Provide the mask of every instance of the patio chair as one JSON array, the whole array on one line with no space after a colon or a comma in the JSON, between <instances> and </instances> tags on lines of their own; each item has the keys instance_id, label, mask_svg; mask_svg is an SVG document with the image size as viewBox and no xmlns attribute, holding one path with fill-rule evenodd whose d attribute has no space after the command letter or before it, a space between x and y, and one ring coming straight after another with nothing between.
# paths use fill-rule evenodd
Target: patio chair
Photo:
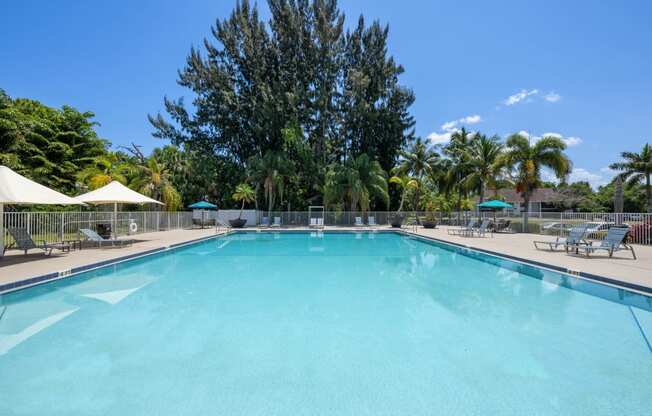
<instances>
[{"instance_id":1,"label":"patio chair","mask_svg":"<svg viewBox=\"0 0 652 416\"><path fill-rule=\"evenodd\" d=\"M322 218L318 218L312 217L314 218L310 218L310 228L322 228L323 226L323 220Z\"/></svg>"},{"instance_id":2,"label":"patio chair","mask_svg":"<svg viewBox=\"0 0 652 416\"><path fill-rule=\"evenodd\" d=\"M370 227L374 227L378 225L377 224L375 220L375 216L369 216L368 219L368 224Z\"/></svg>"},{"instance_id":3,"label":"patio chair","mask_svg":"<svg viewBox=\"0 0 652 416\"><path fill-rule=\"evenodd\" d=\"M498 233L505 232L512 232L511 228L511 220L498 220L494 226L494 232Z\"/></svg>"},{"instance_id":4,"label":"patio chair","mask_svg":"<svg viewBox=\"0 0 652 416\"><path fill-rule=\"evenodd\" d=\"M110 244L112 246L121 245L121 246L133 244L134 239L125 239L109 238L105 238L101 236L96 232L90 229L80 229L79 231L85 236L88 241L96 242L100 248L106 244Z\"/></svg>"},{"instance_id":5,"label":"patio chair","mask_svg":"<svg viewBox=\"0 0 652 416\"><path fill-rule=\"evenodd\" d=\"M5 248L3 252L7 250L15 247L16 249L23 250L25 255L30 249L41 249L46 255L50 256L54 248L63 252L71 250L71 244L67 242L52 243L48 243L44 240L39 240L40 244L37 244L29 233L26 228L8 228L8 231L14 240L14 242Z\"/></svg>"},{"instance_id":6,"label":"patio chair","mask_svg":"<svg viewBox=\"0 0 652 416\"><path fill-rule=\"evenodd\" d=\"M540 245L548 246L550 251L554 251L560 246L564 247L565 251L568 252L569 247L576 246L581 243L588 243L585 239L588 228L588 224L580 224L580 225L572 227L569 233L568 237L564 238L557 237L554 241L534 241L535 249L541 250Z\"/></svg>"},{"instance_id":7,"label":"patio chair","mask_svg":"<svg viewBox=\"0 0 652 416\"><path fill-rule=\"evenodd\" d=\"M362 217L355 217L355 221L354 225L357 227L364 226L364 223L362 221Z\"/></svg>"},{"instance_id":8,"label":"patio chair","mask_svg":"<svg viewBox=\"0 0 652 416\"><path fill-rule=\"evenodd\" d=\"M473 227L463 231L460 234L461 236L474 237L476 233L478 237L482 237L486 236L486 234L491 223L491 220L487 219L484 219L481 224L478 228L473 228Z\"/></svg>"},{"instance_id":9,"label":"patio chair","mask_svg":"<svg viewBox=\"0 0 652 416\"><path fill-rule=\"evenodd\" d=\"M275 227L280 227L281 225L281 217L274 217L274 221L272 225L270 226Z\"/></svg>"},{"instance_id":10,"label":"patio chair","mask_svg":"<svg viewBox=\"0 0 652 416\"><path fill-rule=\"evenodd\" d=\"M594 245L591 243L579 243L575 246L578 250L584 251L586 256L599 250L603 250L607 251L610 258L613 257L614 252L621 251L630 251L634 259L637 259L634 248L626 243L626 239L629 229L626 227L610 227L606 236L599 243L599 245Z\"/></svg>"},{"instance_id":11,"label":"patio chair","mask_svg":"<svg viewBox=\"0 0 652 416\"><path fill-rule=\"evenodd\" d=\"M449 235L460 235L463 233L473 229L477 223L475 219L470 219L467 225L465 226L460 227L452 228L449 227L447 231Z\"/></svg>"}]
</instances>

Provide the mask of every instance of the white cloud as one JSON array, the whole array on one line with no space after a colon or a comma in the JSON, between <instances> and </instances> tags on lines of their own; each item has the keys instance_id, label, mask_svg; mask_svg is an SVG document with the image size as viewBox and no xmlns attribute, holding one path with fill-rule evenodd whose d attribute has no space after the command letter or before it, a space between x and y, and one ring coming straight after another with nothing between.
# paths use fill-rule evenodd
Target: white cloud
<instances>
[{"instance_id":1,"label":"white cloud","mask_svg":"<svg viewBox=\"0 0 652 416\"><path fill-rule=\"evenodd\" d=\"M561 134L553 132L547 132L542 135L542 137L544 137L548 136L557 138L561 139L564 137Z\"/></svg>"},{"instance_id":2,"label":"white cloud","mask_svg":"<svg viewBox=\"0 0 652 416\"><path fill-rule=\"evenodd\" d=\"M562 139L566 144L569 147L573 147L578 145L582 143L583 142L581 138L577 137L565 137L567 138L562 138Z\"/></svg>"},{"instance_id":3,"label":"white cloud","mask_svg":"<svg viewBox=\"0 0 652 416\"><path fill-rule=\"evenodd\" d=\"M544 97L545 100L552 103L558 102L561 98L561 96L557 93L553 91L552 91L547 94Z\"/></svg>"},{"instance_id":4,"label":"white cloud","mask_svg":"<svg viewBox=\"0 0 652 416\"><path fill-rule=\"evenodd\" d=\"M569 177L569 183L575 182L582 181L588 182L592 187L597 189L600 185L601 186L608 184L609 180L605 178L602 174L592 172L586 169L582 168L574 168Z\"/></svg>"},{"instance_id":5,"label":"white cloud","mask_svg":"<svg viewBox=\"0 0 652 416\"><path fill-rule=\"evenodd\" d=\"M454 133L454 129L453 131L443 133L439 133L433 132L428 135L427 138L429 140L434 144L440 144L449 142L452 134Z\"/></svg>"},{"instance_id":6,"label":"white cloud","mask_svg":"<svg viewBox=\"0 0 652 416\"><path fill-rule=\"evenodd\" d=\"M581 138L577 137L565 137L561 134L552 132L548 132L543 134L542 137L555 137L560 139L569 147L573 147L578 145L582 143L583 142ZM537 138L537 140L539 139L541 138Z\"/></svg>"},{"instance_id":7,"label":"white cloud","mask_svg":"<svg viewBox=\"0 0 652 416\"><path fill-rule=\"evenodd\" d=\"M459 119L446 122L446 123L442 124L441 129L446 132L453 132L457 130L457 126L465 124L471 125L476 124L482 121L482 117L476 114L475 115L471 115L463 117Z\"/></svg>"},{"instance_id":8,"label":"white cloud","mask_svg":"<svg viewBox=\"0 0 652 416\"><path fill-rule=\"evenodd\" d=\"M529 97L535 95L539 93L539 89L526 90L528 89L522 89L522 90L508 97L503 103L507 106L511 106L519 103L525 100Z\"/></svg>"},{"instance_id":9,"label":"white cloud","mask_svg":"<svg viewBox=\"0 0 652 416\"><path fill-rule=\"evenodd\" d=\"M607 185L612 177L606 177L600 173L596 173L584 168L574 168L568 178L568 183L572 183L581 181L589 183L592 188L596 189L600 186ZM555 174L548 169L542 169L541 173L541 177L543 181L555 183L560 183Z\"/></svg>"},{"instance_id":10,"label":"white cloud","mask_svg":"<svg viewBox=\"0 0 652 416\"><path fill-rule=\"evenodd\" d=\"M583 142L581 138L577 137L564 137L562 134L554 132L547 132L539 136L537 135L532 135L526 131L522 130L517 133L517 134L529 139L533 142L537 142L543 137L554 137L560 139L569 147L573 147L578 145Z\"/></svg>"},{"instance_id":11,"label":"white cloud","mask_svg":"<svg viewBox=\"0 0 652 416\"><path fill-rule=\"evenodd\" d=\"M476 124L482 121L482 120L481 116L476 114L476 115L467 116L459 120L460 123L472 124Z\"/></svg>"},{"instance_id":12,"label":"white cloud","mask_svg":"<svg viewBox=\"0 0 652 416\"><path fill-rule=\"evenodd\" d=\"M454 130L458 122L456 119L455 121L451 121L444 123L441 127L441 129L445 131L449 131Z\"/></svg>"}]
</instances>

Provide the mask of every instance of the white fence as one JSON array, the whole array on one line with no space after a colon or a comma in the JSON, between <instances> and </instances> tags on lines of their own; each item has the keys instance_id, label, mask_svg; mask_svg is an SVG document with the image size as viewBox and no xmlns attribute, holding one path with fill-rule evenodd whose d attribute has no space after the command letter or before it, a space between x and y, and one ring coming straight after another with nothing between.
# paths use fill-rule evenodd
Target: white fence
<instances>
[{"instance_id":1,"label":"white fence","mask_svg":"<svg viewBox=\"0 0 652 416\"><path fill-rule=\"evenodd\" d=\"M201 224L215 224L215 217L224 223L239 216L240 210L222 210L218 211L204 211L204 221L201 211L187 212L144 211L136 212L118 212L115 225L113 221L113 212L4 212L5 243L9 244L12 240L7 231L11 228L26 228L35 240L53 242L79 238L79 229L86 228L97 229L99 224L111 224L114 234L121 235L188 228ZM514 232L526 232L562 236L567 234L573 224L589 222L592 231L590 238L599 239L603 237L611 226L629 226L631 242L639 244L652 244L652 214L642 213L573 213L563 212L533 213L529 215L527 230L524 228L523 214L482 212L467 212L452 213L432 212L402 212L403 224L411 225L433 217L440 225L457 225L466 224L470 218L481 216L509 223L509 228ZM350 212L322 211L273 211L270 216L267 211L244 210L241 217L247 221L246 226L265 225L273 222L276 217L283 227L305 227L311 223L311 218L323 218L324 226L354 226L358 217L363 224L368 224L371 220L380 226L388 226L398 214L393 211Z\"/></svg>"},{"instance_id":2,"label":"white fence","mask_svg":"<svg viewBox=\"0 0 652 416\"><path fill-rule=\"evenodd\" d=\"M401 214L404 218L403 224L411 225L429 218L436 220L437 224L458 226L468 223L469 219L479 217L495 219L504 223L509 223L509 229L514 232L521 233L525 232L550 235L565 236L575 223L590 223L589 227L591 231L588 238L598 240L603 238L609 228L613 226L627 226L630 230L630 242L640 244L652 244L652 214L644 213L599 213L539 212L529 214L527 230L524 225L523 214L510 213L476 212L472 211L448 213L436 212L432 213L420 212L415 213L410 211ZM352 212L314 211L310 213L306 211L275 211L270 214L266 211L258 211L258 217L256 223L264 225L274 222L277 217L282 226L290 227L295 226L306 226L310 224L310 218L323 218L325 226L354 226L358 217L363 224L368 224L371 216L379 226L388 226L397 215L396 212L379 211L361 212Z\"/></svg>"},{"instance_id":3,"label":"white fence","mask_svg":"<svg viewBox=\"0 0 652 416\"><path fill-rule=\"evenodd\" d=\"M14 242L9 232L9 228L23 228L27 230L35 241L57 242L58 241L80 239L79 230L85 228L96 230L99 226L108 224L112 229L113 234L118 235L136 234L159 231L188 228L193 227L192 212L138 211L136 212L118 212L114 222L114 212L4 212L4 221L5 244L8 245Z\"/></svg>"}]
</instances>

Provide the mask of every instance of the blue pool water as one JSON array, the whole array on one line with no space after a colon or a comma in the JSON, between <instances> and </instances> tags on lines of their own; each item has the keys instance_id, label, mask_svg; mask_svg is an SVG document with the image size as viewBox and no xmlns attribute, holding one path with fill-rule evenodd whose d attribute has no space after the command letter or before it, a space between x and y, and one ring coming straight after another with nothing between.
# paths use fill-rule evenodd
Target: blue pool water
<instances>
[{"instance_id":1,"label":"blue pool water","mask_svg":"<svg viewBox=\"0 0 652 416\"><path fill-rule=\"evenodd\" d=\"M286 234L244 233L208 241L0 297L0 415L454 415L649 415L652 408L652 352L644 337L652 335L652 299L498 259L388 233L360 234Z\"/></svg>"}]
</instances>

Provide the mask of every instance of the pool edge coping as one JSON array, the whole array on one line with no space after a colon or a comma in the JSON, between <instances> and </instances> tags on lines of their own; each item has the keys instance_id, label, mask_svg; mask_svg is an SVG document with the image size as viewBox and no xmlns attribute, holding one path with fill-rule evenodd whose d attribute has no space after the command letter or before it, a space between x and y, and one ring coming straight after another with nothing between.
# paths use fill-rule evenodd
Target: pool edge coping
<instances>
[{"instance_id":1,"label":"pool edge coping","mask_svg":"<svg viewBox=\"0 0 652 416\"><path fill-rule=\"evenodd\" d=\"M372 229L350 230L284 229L233 229L229 231L147 250L115 258L79 266L67 270L53 272L31 277L5 284L0 286L0 295L55 281L72 277L82 273L145 257L170 250L237 233L362 233L389 233L403 235L418 239L440 243L462 249L469 250L520 263L541 268L599 284L605 285L647 296L652 296L652 288L618 280L604 276L568 269L563 267L471 246L444 240L434 237L421 235L402 229Z\"/></svg>"},{"instance_id":2,"label":"pool edge coping","mask_svg":"<svg viewBox=\"0 0 652 416\"><path fill-rule=\"evenodd\" d=\"M82 273L107 267L129 261L150 256L159 253L179 248L230 234L232 232L228 231L223 233L201 237L165 246L157 247L134 253L114 258L77 266L66 270L56 271L26 278L12 282L0 285L0 295L9 293L48 283L73 277Z\"/></svg>"},{"instance_id":3,"label":"pool edge coping","mask_svg":"<svg viewBox=\"0 0 652 416\"><path fill-rule=\"evenodd\" d=\"M574 278L580 278L595 283L633 292L647 296L652 297L652 287L641 286L634 283L625 282L608 277L571 269L547 263L515 256L486 249L480 248L440 239L435 237L421 235L402 230L398 230L394 232L419 239L427 240L464 249L482 253L515 262L549 270L555 272L564 274Z\"/></svg>"}]
</instances>

